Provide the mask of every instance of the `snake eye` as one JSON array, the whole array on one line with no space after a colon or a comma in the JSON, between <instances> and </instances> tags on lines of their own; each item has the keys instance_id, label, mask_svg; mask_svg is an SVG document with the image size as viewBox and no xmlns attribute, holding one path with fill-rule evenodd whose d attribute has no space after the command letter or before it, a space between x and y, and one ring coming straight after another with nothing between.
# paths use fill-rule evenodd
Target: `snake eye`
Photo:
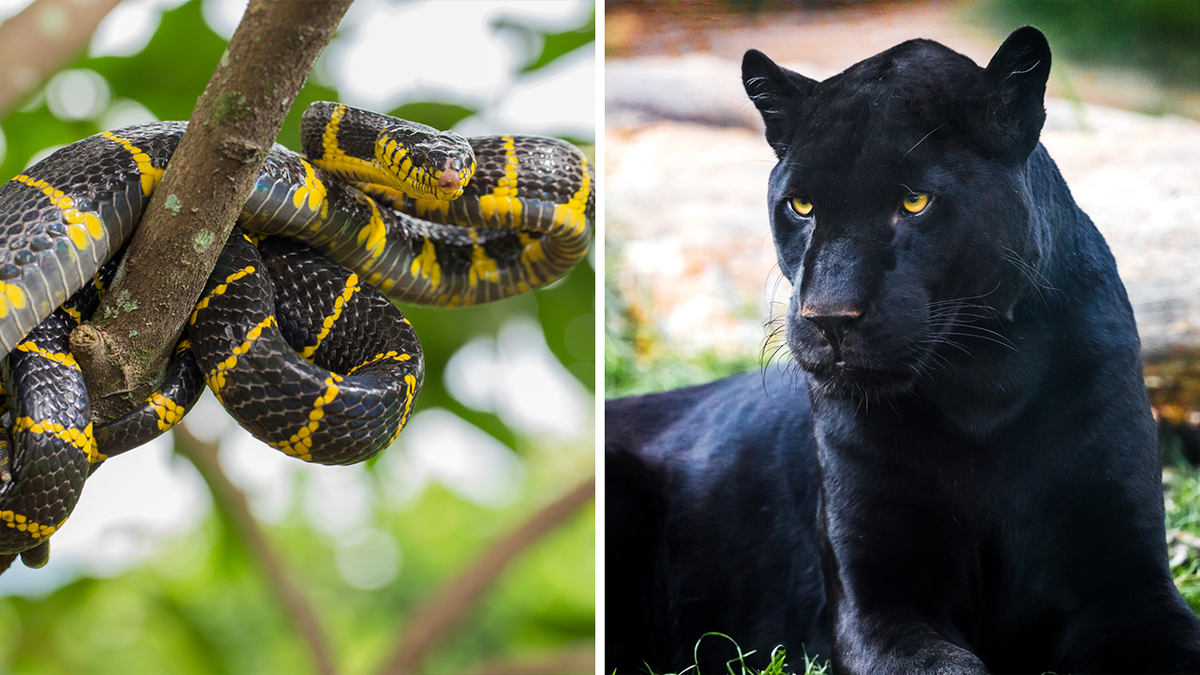
<instances>
[{"instance_id":1,"label":"snake eye","mask_svg":"<svg viewBox=\"0 0 1200 675\"><path fill-rule=\"evenodd\" d=\"M928 204L930 197L926 194L911 194L902 201L903 208L910 213L915 214L922 212Z\"/></svg>"},{"instance_id":2,"label":"snake eye","mask_svg":"<svg viewBox=\"0 0 1200 675\"><path fill-rule=\"evenodd\" d=\"M789 208L796 214L803 217L809 216L814 208L812 203L800 198L793 198L789 204Z\"/></svg>"}]
</instances>

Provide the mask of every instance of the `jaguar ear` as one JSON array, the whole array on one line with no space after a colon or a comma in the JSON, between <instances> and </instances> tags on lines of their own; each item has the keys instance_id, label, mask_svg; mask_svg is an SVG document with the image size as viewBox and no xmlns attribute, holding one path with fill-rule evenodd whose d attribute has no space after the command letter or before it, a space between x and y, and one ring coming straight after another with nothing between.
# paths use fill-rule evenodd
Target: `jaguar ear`
<instances>
[{"instance_id":1,"label":"jaguar ear","mask_svg":"<svg viewBox=\"0 0 1200 675\"><path fill-rule=\"evenodd\" d=\"M795 121L794 108L811 93L816 81L780 67L758 50L748 50L744 56L742 66L742 80L747 94L763 118L766 128L766 139L780 159L785 155Z\"/></svg>"},{"instance_id":2,"label":"jaguar ear","mask_svg":"<svg viewBox=\"0 0 1200 675\"><path fill-rule=\"evenodd\" d=\"M1045 118L1044 96L1051 65L1051 52L1045 36L1035 28L1027 26L1015 31L1007 38L990 61L984 72L985 83L988 88L987 99L988 122L996 127L1001 152L1011 153L1014 158L1023 161L1036 147Z\"/></svg>"}]
</instances>

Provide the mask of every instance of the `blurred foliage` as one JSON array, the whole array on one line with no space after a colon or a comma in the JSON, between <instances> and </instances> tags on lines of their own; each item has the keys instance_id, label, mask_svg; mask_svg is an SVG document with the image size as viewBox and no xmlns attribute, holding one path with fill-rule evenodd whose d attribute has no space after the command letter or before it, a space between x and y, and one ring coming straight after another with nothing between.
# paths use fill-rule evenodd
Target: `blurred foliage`
<instances>
[{"instance_id":1,"label":"blurred foliage","mask_svg":"<svg viewBox=\"0 0 1200 675\"><path fill-rule=\"evenodd\" d=\"M604 397L614 398L668 390L707 382L727 376L758 370L766 361L766 355L750 353L732 356L722 356L710 351L687 354L680 353L668 343L636 290L626 292L618 286L622 259L619 242L608 240L605 249L605 285L604 304L605 326L604 366L605 378Z\"/></svg>"},{"instance_id":2,"label":"blurred foliage","mask_svg":"<svg viewBox=\"0 0 1200 675\"><path fill-rule=\"evenodd\" d=\"M210 519L203 529L180 540L140 568L110 579L82 578L40 599L0 598L0 669L7 673L311 673L307 649L298 643L290 624L235 541L218 520ZM291 564L289 571L316 607L342 673L374 673L394 647L405 615L426 598L430 590L470 564L498 534L518 525L534 504L525 501L498 512L463 501L435 487L408 511L376 514L387 532L400 542L404 567L397 581L377 590L355 589L341 582L335 565L336 549L298 520L270 529L273 541ZM592 637L594 617L594 510L586 508L516 561L477 612L425 664L426 673L464 673L484 660L535 655Z\"/></svg>"},{"instance_id":3,"label":"blurred foliage","mask_svg":"<svg viewBox=\"0 0 1200 675\"><path fill-rule=\"evenodd\" d=\"M542 41L542 48L536 57L522 67L520 72L527 73L540 69L561 57L582 47L593 43L595 38L595 15L594 10L589 21L583 25L567 31L537 34L535 30L506 18L495 22L492 28L513 30L530 38L536 37Z\"/></svg>"},{"instance_id":4,"label":"blurred foliage","mask_svg":"<svg viewBox=\"0 0 1200 675\"><path fill-rule=\"evenodd\" d=\"M479 111L456 104L436 102L415 102L402 105L386 113L401 119L416 120L439 129L448 129ZM302 111L304 108L295 108Z\"/></svg>"},{"instance_id":5,"label":"blurred foliage","mask_svg":"<svg viewBox=\"0 0 1200 675\"><path fill-rule=\"evenodd\" d=\"M1164 471L1166 516L1172 571L1177 587L1194 612L1200 614L1200 538L1200 477L1195 466L1184 463L1177 463L1168 466ZM1172 536L1175 531L1182 532L1182 536Z\"/></svg>"},{"instance_id":6,"label":"blurred foliage","mask_svg":"<svg viewBox=\"0 0 1200 675\"><path fill-rule=\"evenodd\" d=\"M591 472L591 455L550 456L545 444L522 436L497 415L468 408L449 395L441 375L448 358L472 338L494 337L505 320L524 315L540 322L552 354L590 391L594 391L594 270L589 260L543 291L484 306L454 310L403 307L420 334L426 357L427 377L415 411L445 407L522 454L527 463L526 489L515 503L500 509L481 507L433 486L413 503L396 506L383 497L376 498L375 527L393 537L402 552L402 574L382 589L358 590L339 577L334 545L296 513L267 531L298 584L317 609L333 644L340 673L374 672L396 647L407 613L471 563L489 545ZM81 578L43 598L3 597L0 605L0 673L190 673L308 672L314 669L307 650L241 548L231 526L215 509L199 532L188 533L141 567L108 579ZM546 653L589 645L594 638L594 510L588 507L516 560L468 621L425 660L425 671L457 673L499 659L534 659ZM112 91L112 110L133 100L162 120L187 119L228 44L204 23L197 0L167 12L145 50L128 57L81 57L68 67L94 70L106 79ZM63 122L49 112L41 91L0 121L8 144L0 174L16 176L33 156L104 130L104 116ZM504 27L526 31L545 45L539 56L521 71L533 73L594 39L594 13L575 30L546 34L507 18ZM431 102L409 104L390 112L444 129L478 112L458 105ZM310 80L299 94L278 141L299 148L299 116L311 101L338 100L338 91Z\"/></svg>"},{"instance_id":7,"label":"blurred foliage","mask_svg":"<svg viewBox=\"0 0 1200 675\"><path fill-rule=\"evenodd\" d=\"M1014 29L1022 25L1034 25L1043 31L1056 49L1077 62L1139 69L1157 75L1165 82L1188 86L1200 86L1200 2L1174 0L1097 0L1090 2L1078 2L1035 0L990 0L981 7L1007 29Z\"/></svg>"}]
</instances>

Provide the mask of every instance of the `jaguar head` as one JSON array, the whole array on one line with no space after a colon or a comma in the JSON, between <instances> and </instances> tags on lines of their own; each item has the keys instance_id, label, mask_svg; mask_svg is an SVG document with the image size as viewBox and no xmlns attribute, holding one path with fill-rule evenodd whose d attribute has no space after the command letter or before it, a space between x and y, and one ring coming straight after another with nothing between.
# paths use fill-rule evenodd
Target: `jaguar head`
<instances>
[{"instance_id":1,"label":"jaguar head","mask_svg":"<svg viewBox=\"0 0 1200 675\"><path fill-rule=\"evenodd\" d=\"M1006 326L1035 282L1046 245L1031 203L1027 165L1037 146L1044 119L1043 98L1050 65L1049 46L1040 31L1026 27L1013 33L984 68L940 44L925 40L909 40L820 83L778 66L759 51L745 53L742 83L766 123L766 137L778 159L769 180L768 203L779 267L793 286L785 322L788 345L820 396L884 398L901 393L983 349L1004 348Z\"/></svg>"}]
</instances>

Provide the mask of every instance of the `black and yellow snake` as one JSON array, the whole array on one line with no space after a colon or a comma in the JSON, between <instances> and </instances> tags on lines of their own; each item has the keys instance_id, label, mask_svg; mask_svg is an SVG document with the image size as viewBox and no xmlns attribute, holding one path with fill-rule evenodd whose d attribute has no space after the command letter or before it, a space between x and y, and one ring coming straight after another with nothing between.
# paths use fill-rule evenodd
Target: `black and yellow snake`
<instances>
[{"instance_id":1,"label":"black and yellow snake","mask_svg":"<svg viewBox=\"0 0 1200 675\"><path fill-rule=\"evenodd\" d=\"M119 419L93 422L83 377L69 349L69 332L93 311L187 124L179 121L150 124L101 133L61 149L0 187L0 358L4 358L3 396L6 400L0 431L0 553L21 553L26 565L39 566L48 558L47 540L70 515L88 475L104 460L159 435L183 417L206 383L235 419L259 439L305 461L344 465L370 458L392 442L406 423L425 371L416 334L392 301L450 307L488 302L528 291L565 274L587 253L594 205L594 178L586 158L575 147L557 139L521 136L463 137L338 104L313 103L304 114L301 131L304 156L275 144L192 316L166 381L143 405Z\"/></svg>"}]
</instances>

